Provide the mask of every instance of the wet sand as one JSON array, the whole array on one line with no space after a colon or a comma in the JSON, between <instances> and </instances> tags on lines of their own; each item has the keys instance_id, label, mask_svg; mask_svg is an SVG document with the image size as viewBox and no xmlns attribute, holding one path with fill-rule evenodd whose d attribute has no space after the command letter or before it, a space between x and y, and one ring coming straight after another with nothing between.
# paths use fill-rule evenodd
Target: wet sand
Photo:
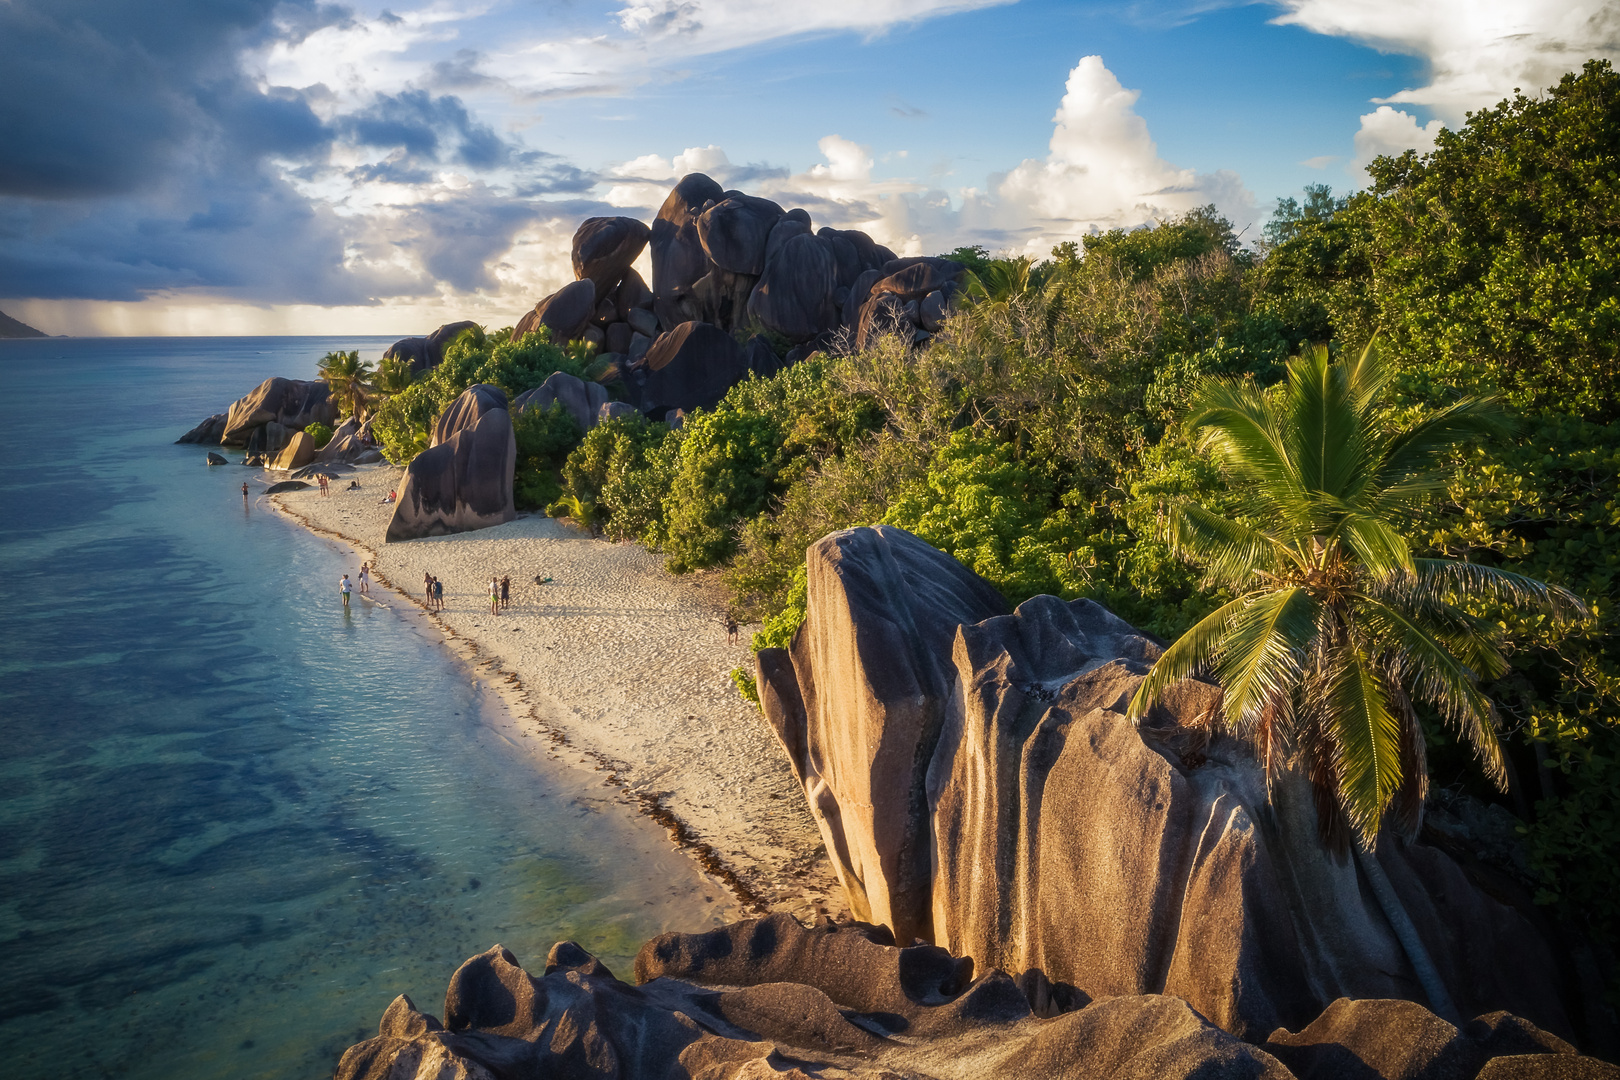
<instances>
[{"instance_id":1,"label":"wet sand","mask_svg":"<svg viewBox=\"0 0 1620 1080\"><path fill-rule=\"evenodd\" d=\"M314 489L271 496L278 509L307 527L346 543L376 568L375 602L413 604L508 702L518 735L540 735L554 757L600 772L670 831L672 839L757 911L786 911L806 922L843 911L842 896L815 825L780 746L757 710L740 696L728 674L736 666L752 671L751 627L742 627L733 645L722 628L723 593L714 575L672 575L662 569L661 557L636 544L604 542L537 513L491 529L393 544L382 543L393 508L379 500L399 485L402 470L384 466L355 472L360 490L346 490L351 476L337 478L325 499ZM488 579L504 575L512 579L510 607L498 615L489 613ZM424 604L423 577L428 572L445 582L444 610L430 613Z\"/></svg>"}]
</instances>

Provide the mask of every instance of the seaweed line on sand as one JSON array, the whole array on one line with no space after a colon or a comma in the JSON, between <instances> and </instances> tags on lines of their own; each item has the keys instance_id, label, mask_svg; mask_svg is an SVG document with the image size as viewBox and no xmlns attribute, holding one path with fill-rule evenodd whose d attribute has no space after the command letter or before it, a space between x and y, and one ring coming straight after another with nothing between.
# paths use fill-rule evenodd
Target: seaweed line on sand
<instances>
[{"instance_id":1,"label":"seaweed line on sand","mask_svg":"<svg viewBox=\"0 0 1620 1080\"><path fill-rule=\"evenodd\" d=\"M498 683L491 677L490 682L514 716L526 717L557 747L563 747L594 762L594 770L608 773L602 783L617 789L641 813L664 828L674 845L695 861L710 876L725 886L747 910L759 915L770 912L769 902L747 884L710 844L694 836L686 824L665 805L662 793L630 789L620 775L625 765L592 748L579 746L570 740L567 733L543 718L516 671L498 670L490 674L504 677ZM355 538L317 525L276 496L269 500L276 510L315 534L353 548L368 561L375 581L417 608L438 628L446 646L465 663L491 665L493 661L480 658L478 645L458 634L415 596L394 584L378 567L377 555L366 544Z\"/></svg>"}]
</instances>

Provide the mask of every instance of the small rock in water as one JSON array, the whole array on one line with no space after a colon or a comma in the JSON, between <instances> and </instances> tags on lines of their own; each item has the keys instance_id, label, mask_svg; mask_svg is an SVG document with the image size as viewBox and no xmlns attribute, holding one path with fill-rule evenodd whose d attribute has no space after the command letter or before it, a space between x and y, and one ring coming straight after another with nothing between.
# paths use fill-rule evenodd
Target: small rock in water
<instances>
[{"instance_id":1,"label":"small rock in water","mask_svg":"<svg viewBox=\"0 0 1620 1080\"><path fill-rule=\"evenodd\" d=\"M207 455L207 465L212 466L229 464L227 459L221 455L210 451Z\"/></svg>"}]
</instances>

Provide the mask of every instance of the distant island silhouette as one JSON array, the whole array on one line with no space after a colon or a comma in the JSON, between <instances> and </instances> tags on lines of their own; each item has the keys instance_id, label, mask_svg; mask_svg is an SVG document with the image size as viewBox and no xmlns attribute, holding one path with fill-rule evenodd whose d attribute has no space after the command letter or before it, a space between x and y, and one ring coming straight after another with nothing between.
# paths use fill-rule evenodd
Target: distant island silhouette
<instances>
[{"instance_id":1,"label":"distant island silhouette","mask_svg":"<svg viewBox=\"0 0 1620 1080\"><path fill-rule=\"evenodd\" d=\"M4 312L0 312L0 338L27 338L46 337L50 336L41 331L5 314Z\"/></svg>"}]
</instances>

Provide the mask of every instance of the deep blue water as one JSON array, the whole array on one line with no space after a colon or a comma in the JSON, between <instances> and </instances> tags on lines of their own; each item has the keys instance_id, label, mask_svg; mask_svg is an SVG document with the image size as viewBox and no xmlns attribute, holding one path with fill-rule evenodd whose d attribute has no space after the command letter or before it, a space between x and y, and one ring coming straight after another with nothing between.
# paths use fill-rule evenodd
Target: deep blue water
<instances>
[{"instance_id":1,"label":"deep blue water","mask_svg":"<svg viewBox=\"0 0 1620 1080\"><path fill-rule=\"evenodd\" d=\"M172 445L178 435L271 375L312 378L316 359L331 348L355 348L374 360L387 341L361 338L0 340L0 982L0 1024L10 1075L68 1077L313 1077L329 1075L343 1047L372 1034L383 1008L400 991L437 1013L447 979L461 960L501 941L537 971L553 941L574 937L623 975L640 941L666 928L700 929L719 921L725 902L651 824L610 806L593 777L541 762L499 738L469 673L395 605L338 606L332 582L356 560L238 494L249 469L204 466L206 448Z\"/></svg>"}]
</instances>

